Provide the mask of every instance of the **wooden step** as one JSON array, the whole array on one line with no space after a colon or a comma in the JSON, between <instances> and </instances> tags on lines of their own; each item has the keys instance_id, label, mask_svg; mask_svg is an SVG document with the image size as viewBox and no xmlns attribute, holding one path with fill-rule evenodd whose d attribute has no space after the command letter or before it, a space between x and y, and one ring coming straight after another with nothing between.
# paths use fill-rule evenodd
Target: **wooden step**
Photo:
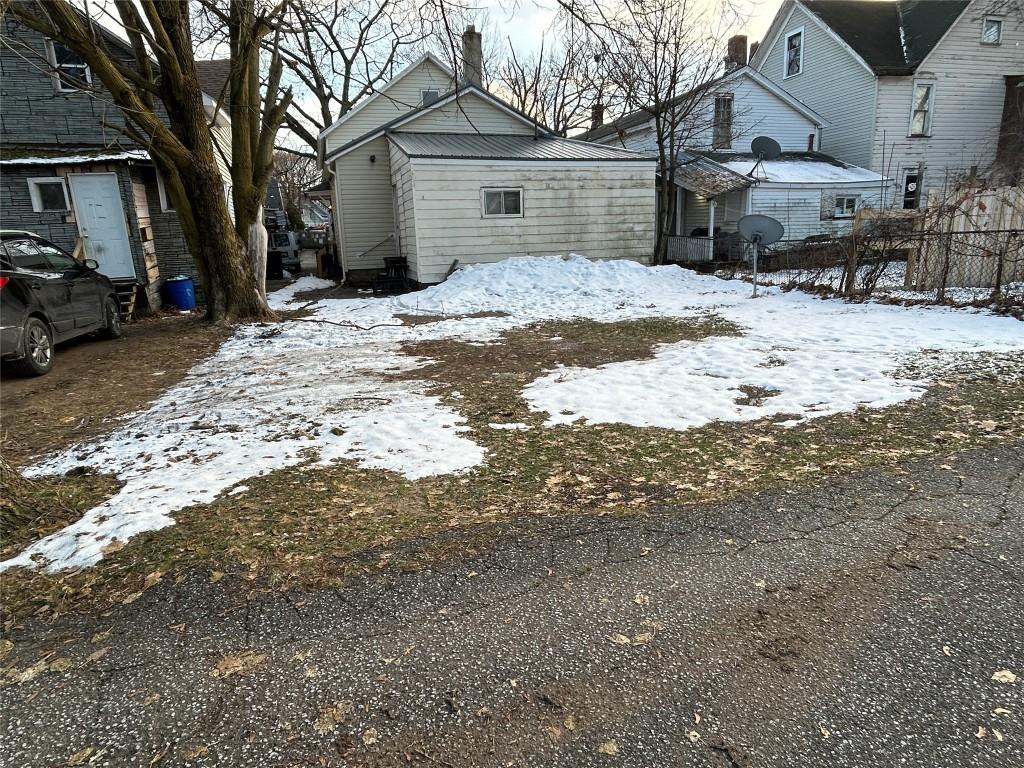
<instances>
[{"instance_id":1,"label":"wooden step","mask_svg":"<svg viewBox=\"0 0 1024 768\"><path fill-rule=\"evenodd\" d=\"M132 280L124 281L113 281L120 306L120 313L123 321L127 321L133 318L139 287L138 283Z\"/></svg>"}]
</instances>

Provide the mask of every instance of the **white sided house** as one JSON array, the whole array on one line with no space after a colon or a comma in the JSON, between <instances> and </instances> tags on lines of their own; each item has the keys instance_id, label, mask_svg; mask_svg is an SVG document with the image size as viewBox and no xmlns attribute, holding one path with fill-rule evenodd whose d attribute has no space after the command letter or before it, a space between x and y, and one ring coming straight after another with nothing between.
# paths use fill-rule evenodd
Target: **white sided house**
<instances>
[{"instance_id":1,"label":"white sided house","mask_svg":"<svg viewBox=\"0 0 1024 768\"><path fill-rule=\"evenodd\" d=\"M940 192L974 169L983 176L1005 172L996 162L1001 146L1019 138L1021 89L1024 78L1024 30L1019 3L997 0L784 0L763 42L751 57L751 65L823 115L831 124L822 131L821 148L844 161L865 167L894 180L892 206L916 209L930 190Z\"/></svg>"},{"instance_id":2,"label":"white sided house","mask_svg":"<svg viewBox=\"0 0 1024 768\"><path fill-rule=\"evenodd\" d=\"M823 130L830 126L826 119L759 72L746 66L746 38L738 35L729 41L729 71L709 86L691 120L693 127L683 126L680 140L684 149L677 153L675 175L676 192L675 215L667 251L670 259L684 261L727 260L745 252L736 231L738 220L748 213L768 214L782 221L789 241L820 234L841 235L850 231L856 209L877 203L885 180L879 174L839 161L818 151ZM652 114L640 110L611 123L593 128L584 137L613 146L657 154L657 141ZM775 161L757 164L751 152L751 140L763 135L775 139L784 154Z\"/></svg>"},{"instance_id":3,"label":"white sided house","mask_svg":"<svg viewBox=\"0 0 1024 768\"><path fill-rule=\"evenodd\" d=\"M647 262L654 252L655 162L642 154L555 136L478 85L479 64L466 66L470 81L457 84L453 71L431 54L426 54L320 135L325 166L333 176L335 232L341 266L347 278L367 278L384 267L386 258L405 257L410 279L422 284L438 283L457 265L495 261L512 256L578 253L591 258L627 258ZM469 63L479 48L479 34L469 27L464 38Z\"/></svg>"}]
</instances>

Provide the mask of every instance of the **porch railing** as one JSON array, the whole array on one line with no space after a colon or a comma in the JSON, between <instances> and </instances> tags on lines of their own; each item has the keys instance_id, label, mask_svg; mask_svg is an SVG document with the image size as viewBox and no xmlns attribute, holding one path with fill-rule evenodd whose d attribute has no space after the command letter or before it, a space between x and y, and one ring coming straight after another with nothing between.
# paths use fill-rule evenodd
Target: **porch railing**
<instances>
[{"instance_id":1,"label":"porch railing","mask_svg":"<svg viewBox=\"0 0 1024 768\"><path fill-rule=\"evenodd\" d=\"M692 262L713 261L714 253L714 240L710 237L670 236L667 239L667 257L669 261Z\"/></svg>"}]
</instances>

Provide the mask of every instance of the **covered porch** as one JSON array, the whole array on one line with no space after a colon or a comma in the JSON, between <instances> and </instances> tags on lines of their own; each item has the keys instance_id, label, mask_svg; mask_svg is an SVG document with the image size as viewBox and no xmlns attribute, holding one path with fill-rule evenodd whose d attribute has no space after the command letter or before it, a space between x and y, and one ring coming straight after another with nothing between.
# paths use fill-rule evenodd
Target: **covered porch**
<instances>
[{"instance_id":1,"label":"covered porch","mask_svg":"<svg viewBox=\"0 0 1024 768\"><path fill-rule=\"evenodd\" d=\"M667 245L667 259L678 262L708 262L745 260L747 251L746 245L735 228L740 218L750 212L752 179L700 154L682 151L677 154L678 163L675 172L675 209Z\"/></svg>"}]
</instances>

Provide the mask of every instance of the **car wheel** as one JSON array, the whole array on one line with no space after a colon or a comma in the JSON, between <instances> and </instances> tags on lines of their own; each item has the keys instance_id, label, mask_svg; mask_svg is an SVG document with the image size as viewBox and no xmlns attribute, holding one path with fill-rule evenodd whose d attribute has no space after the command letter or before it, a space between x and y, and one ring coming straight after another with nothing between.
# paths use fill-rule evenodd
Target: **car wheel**
<instances>
[{"instance_id":1,"label":"car wheel","mask_svg":"<svg viewBox=\"0 0 1024 768\"><path fill-rule=\"evenodd\" d=\"M120 307L117 301L112 297L108 297L105 302L104 307L104 317L105 323L101 332L104 337L110 339L120 338L122 335L122 329L120 315Z\"/></svg>"},{"instance_id":2,"label":"car wheel","mask_svg":"<svg viewBox=\"0 0 1024 768\"><path fill-rule=\"evenodd\" d=\"M36 317L30 317L24 328L24 357L18 361L18 366L25 374L37 376L43 375L49 372L53 366L54 360L54 352L52 334L48 324Z\"/></svg>"}]
</instances>

